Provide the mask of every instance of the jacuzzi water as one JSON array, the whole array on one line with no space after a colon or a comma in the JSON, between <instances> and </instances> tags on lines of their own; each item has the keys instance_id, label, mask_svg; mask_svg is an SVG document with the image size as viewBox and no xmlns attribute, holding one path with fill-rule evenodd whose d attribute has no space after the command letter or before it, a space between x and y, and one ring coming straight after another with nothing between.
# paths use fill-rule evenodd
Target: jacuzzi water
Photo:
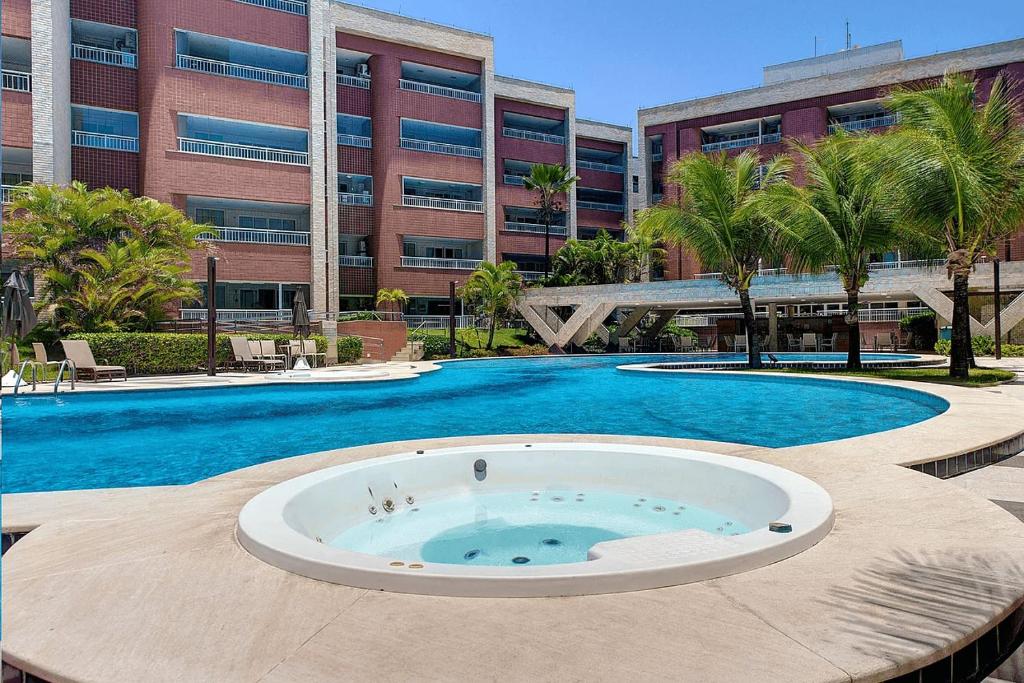
<instances>
[{"instance_id":1,"label":"jacuzzi water","mask_svg":"<svg viewBox=\"0 0 1024 683\"><path fill-rule=\"evenodd\" d=\"M483 566L544 565L587 561L590 547L604 541L691 529L699 529L716 535L736 536L749 531L742 523L712 510L666 498L639 496L603 491L582 491L553 489L460 496L430 503L407 506L384 518L373 518L349 528L328 543L334 547L406 561Z\"/></svg>"}]
</instances>

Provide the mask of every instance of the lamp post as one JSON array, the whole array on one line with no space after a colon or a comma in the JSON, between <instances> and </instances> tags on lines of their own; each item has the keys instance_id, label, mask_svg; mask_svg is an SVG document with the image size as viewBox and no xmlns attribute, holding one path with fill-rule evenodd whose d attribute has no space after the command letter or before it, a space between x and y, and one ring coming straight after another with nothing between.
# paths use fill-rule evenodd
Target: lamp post
<instances>
[{"instance_id":1,"label":"lamp post","mask_svg":"<svg viewBox=\"0 0 1024 683\"><path fill-rule=\"evenodd\" d=\"M456 317L455 313L456 293L456 281L449 281L449 354L451 358L456 358Z\"/></svg>"},{"instance_id":2,"label":"lamp post","mask_svg":"<svg viewBox=\"0 0 1024 683\"><path fill-rule=\"evenodd\" d=\"M216 271L217 257L207 256L207 309L208 365L207 374L211 376L216 376L216 330L217 326L216 313Z\"/></svg>"},{"instance_id":3,"label":"lamp post","mask_svg":"<svg viewBox=\"0 0 1024 683\"><path fill-rule=\"evenodd\" d=\"M997 258L993 260L993 274L995 315L994 322L994 328L995 344L994 353L997 360L1001 359L1001 313L1000 270L1000 260Z\"/></svg>"}]
</instances>

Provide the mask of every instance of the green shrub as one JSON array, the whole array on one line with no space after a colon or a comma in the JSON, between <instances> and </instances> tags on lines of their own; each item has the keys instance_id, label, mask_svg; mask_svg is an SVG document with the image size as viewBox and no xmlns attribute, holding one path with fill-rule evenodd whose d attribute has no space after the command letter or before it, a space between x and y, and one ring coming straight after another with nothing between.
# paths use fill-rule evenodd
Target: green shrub
<instances>
[{"instance_id":1,"label":"green shrub","mask_svg":"<svg viewBox=\"0 0 1024 683\"><path fill-rule=\"evenodd\" d=\"M363 345L361 337L347 336L337 338L337 354L339 363L351 363L359 361L363 354Z\"/></svg>"},{"instance_id":2,"label":"green shrub","mask_svg":"<svg viewBox=\"0 0 1024 683\"><path fill-rule=\"evenodd\" d=\"M670 336L689 337L695 339L699 338L698 337L697 333L692 330L680 326L673 321L669 321L664 327L658 335L658 337L666 337Z\"/></svg>"},{"instance_id":3,"label":"green shrub","mask_svg":"<svg viewBox=\"0 0 1024 683\"><path fill-rule=\"evenodd\" d=\"M934 347L935 353L941 355L945 356L949 356L951 351L951 342L948 340L940 339L935 342Z\"/></svg>"},{"instance_id":4,"label":"green shrub","mask_svg":"<svg viewBox=\"0 0 1024 683\"><path fill-rule=\"evenodd\" d=\"M498 355L498 350L491 349L493 350L472 348L473 349L468 349L464 352L460 353L460 357L467 358L480 358L493 357Z\"/></svg>"},{"instance_id":5,"label":"green shrub","mask_svg":"<svg viewBox=\"0 0 1024 683\"><path fill-rule=\"evenodd\" d=\"M977 336L972 336L972 349L975 356L988 356L994 354L994 339L991 337L983 335L979 335Z\"/></svg>"},{"instance_id":6,"label":"green shrub","mask_svg":"<svg viewBox=\"0 0 1024 683\"><path fill-rule=\"evenodd\" d=\"M338 317L338 322L342 322L360 320L376 320L375 312L369 311L360 311L358 312L351 313Z\"/></svg>"},{"instance_id":7,"label":"green shrub","mask_svg":"<svg viewBox=\"0 0 1024 683\"><path fill-rule=\"evenodd\" d=\"M972 336L972 349L975 356L985 356L994 355L995 346L993 338L985 335ZM1011 344L1003 343L1001 349L1002 356L1007 357L1024 357L1024 345L1018 344ZM938 340L935 344L935 353L945 356L950 355L951 342L947 340Z\"/></svg>"},{"instance_id":8,"label":"green shrub","mask_svg":"<svg viewBox=\"0 0 1024 683\"><path fill-rule=\"evenodd\" d=\"M409 333L409 341L423 342L424 358L428 360L432 359L449 357L449 339L445 336L429 334L422 331Z\"/></svg>"},{"instance_id":9,"label":"green shrub","mask_svg":"<svg viewBox=\"0 0 1024 683\"><path fill-rule=\"evenodd\" d=\"M938 332L936 326L935 312L928 312L904 317L900 321L900 327L908 336L908 344L910 348L919 349L925 349L932 348L937 340Z\"/></svg>"},{"instance_id":10,"label":"green shrub","mask_svg":"<svg viewBox=\"0 0 1024 683\"><path fill-rule=\"evenodd\" d=\"M1024 357L1024 344L1002 344L1002 355L1008 357Z\"/></svg>"},{"instance_id":11,"label":"green shrub","mask_svg":"<svg viewBox=\"0 0 1024 683\"><path fill-rule=\"evenodd\" d=\"M123 366L132 374L168 374L196 371L207 366L207 335L201 334L147 333L120 332L116 333L79 333L68 335L68 339L80 339L88 342L97 363ZM222 365L232 357L229 335L219 334L217 338L217 362ZM245 338L255 340L272 340L276 343L283 343L295 338L291 335L273 334L246 334ZM326 336L314 335L308 338L315 341L318 352L325 353L327 346Z\"/></svg>"},{"instance_id":12,"label":"green shrub","mask_svg":"<svg viewBox=\"0 0 1024 683\"><path fill-rule=\"evenodd\" d=\"M516 356L549 355L549 348L543 344L535 344L518 347L509 347L502 350L510 356Z\"/></svg>"}]
</instances>

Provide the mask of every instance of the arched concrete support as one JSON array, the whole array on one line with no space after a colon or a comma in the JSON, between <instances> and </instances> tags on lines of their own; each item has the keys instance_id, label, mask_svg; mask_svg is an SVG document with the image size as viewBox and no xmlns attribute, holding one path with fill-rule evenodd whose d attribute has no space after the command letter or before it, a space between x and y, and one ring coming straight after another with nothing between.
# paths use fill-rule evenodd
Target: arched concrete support
<instances>
[{"instance_id":1,"label":"arched concrete support","mask_svg":"<svg viewBox=\"0 0 1024 683\"><path fill-rule=\"evenodd\" d=\"M566 321L553 325L551 318L561 321L551 308L546 306L532 306L521 303L518 306L519 312L541 337L549 347L561 349L571 342L580 344L601 327L604 319L615 309L615 303L586 302L578 306Z\"/></svg>"},{"instance_id":2,"label":"arched concrete support","mask_svg":"<svg viewBox=\"0 0 1024 683\"><path fill-rule=\"evenodd\" d=\"M645 330L643 335L645 339L653 339L657 337L678 312L676 308L657 311L657 316L653 324Z\"/></svg>"},{"instance_id":3,"label":"arched concrete support","mask_svg":"<svg viewBox=\"0 0 1024 683\"><path fill-rule=\"evenodd\" d=\"M935 311L937 315L946 320L951 321L953 316L953 303L951 299L938 289L922 286L913 289L913 294ZM1024 319L1024 292L1022 292L1002 310L1000 315L1001 321L1001 328L1005 334ZM972 316L970 322L972 335L978 335L995 336L995 317L986 324L982 324Z\"/></svg>"}]
</instances>

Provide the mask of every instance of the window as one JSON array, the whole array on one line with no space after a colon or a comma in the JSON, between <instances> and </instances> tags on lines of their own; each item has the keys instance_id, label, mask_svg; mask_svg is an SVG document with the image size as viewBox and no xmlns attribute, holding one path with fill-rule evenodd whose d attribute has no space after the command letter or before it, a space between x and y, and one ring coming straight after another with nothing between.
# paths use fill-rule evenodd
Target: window
<instances>
[{"instance_id":1,"label":"window","mask_svg":"<svg viewBox=\"0 0 1024 683\"><path fill-rule=\"evenodd\" d=\"M403 256L410 257L416 257L416 247L415 243L409 242L403 242Z\"/></svg>"},{"instance_id":2,"label":"window","mask_svg":"<svg viewBox=\"0 0 1024 683\"><path fill-rule=\"evenodd\" d=\"M196 208L194 222L202 224L207 224L217 226L225 226L225 214L224 210L204 208Z\"/></svg>"},{"instance_id":3,"label":"window","mask_svg":"<svg viewBox=\"0 0 1024 683\"><path fill-rule=\"evenodd\" d=\"M431 246L426 248L427 256L431 258L458 259L463 258L463 250L459 248Z\"/></svg>"},{"instance_id":4,"label":"window","mask_svg":"<svg viewBox=\"0 0 1024 683\"><path fill-rule=\"evenodd\" d=\"M238 220L239 228L254 229L291 230L296 230L296 221L292 219L239 215Z\"/></svg>"},{"instance_id":5,"label":"window","mask_svg":"<svg viewBox=\"0 0 1024 683\"><path fill-rule=\"evenodd\" d=\"M131 112L72 105L71 110L72 130L93 133L138 138L138 114Z\"/></svg>"},{"instance_id":6,"label":"window","mask_svg":"<svg viewBox=\"0 0 1024 683\"><path fill-rule=\"evenodd\" d=\"M639 193L639 179L637 175L632 175L632 193Z\"/></svg>"}]
</instances>

